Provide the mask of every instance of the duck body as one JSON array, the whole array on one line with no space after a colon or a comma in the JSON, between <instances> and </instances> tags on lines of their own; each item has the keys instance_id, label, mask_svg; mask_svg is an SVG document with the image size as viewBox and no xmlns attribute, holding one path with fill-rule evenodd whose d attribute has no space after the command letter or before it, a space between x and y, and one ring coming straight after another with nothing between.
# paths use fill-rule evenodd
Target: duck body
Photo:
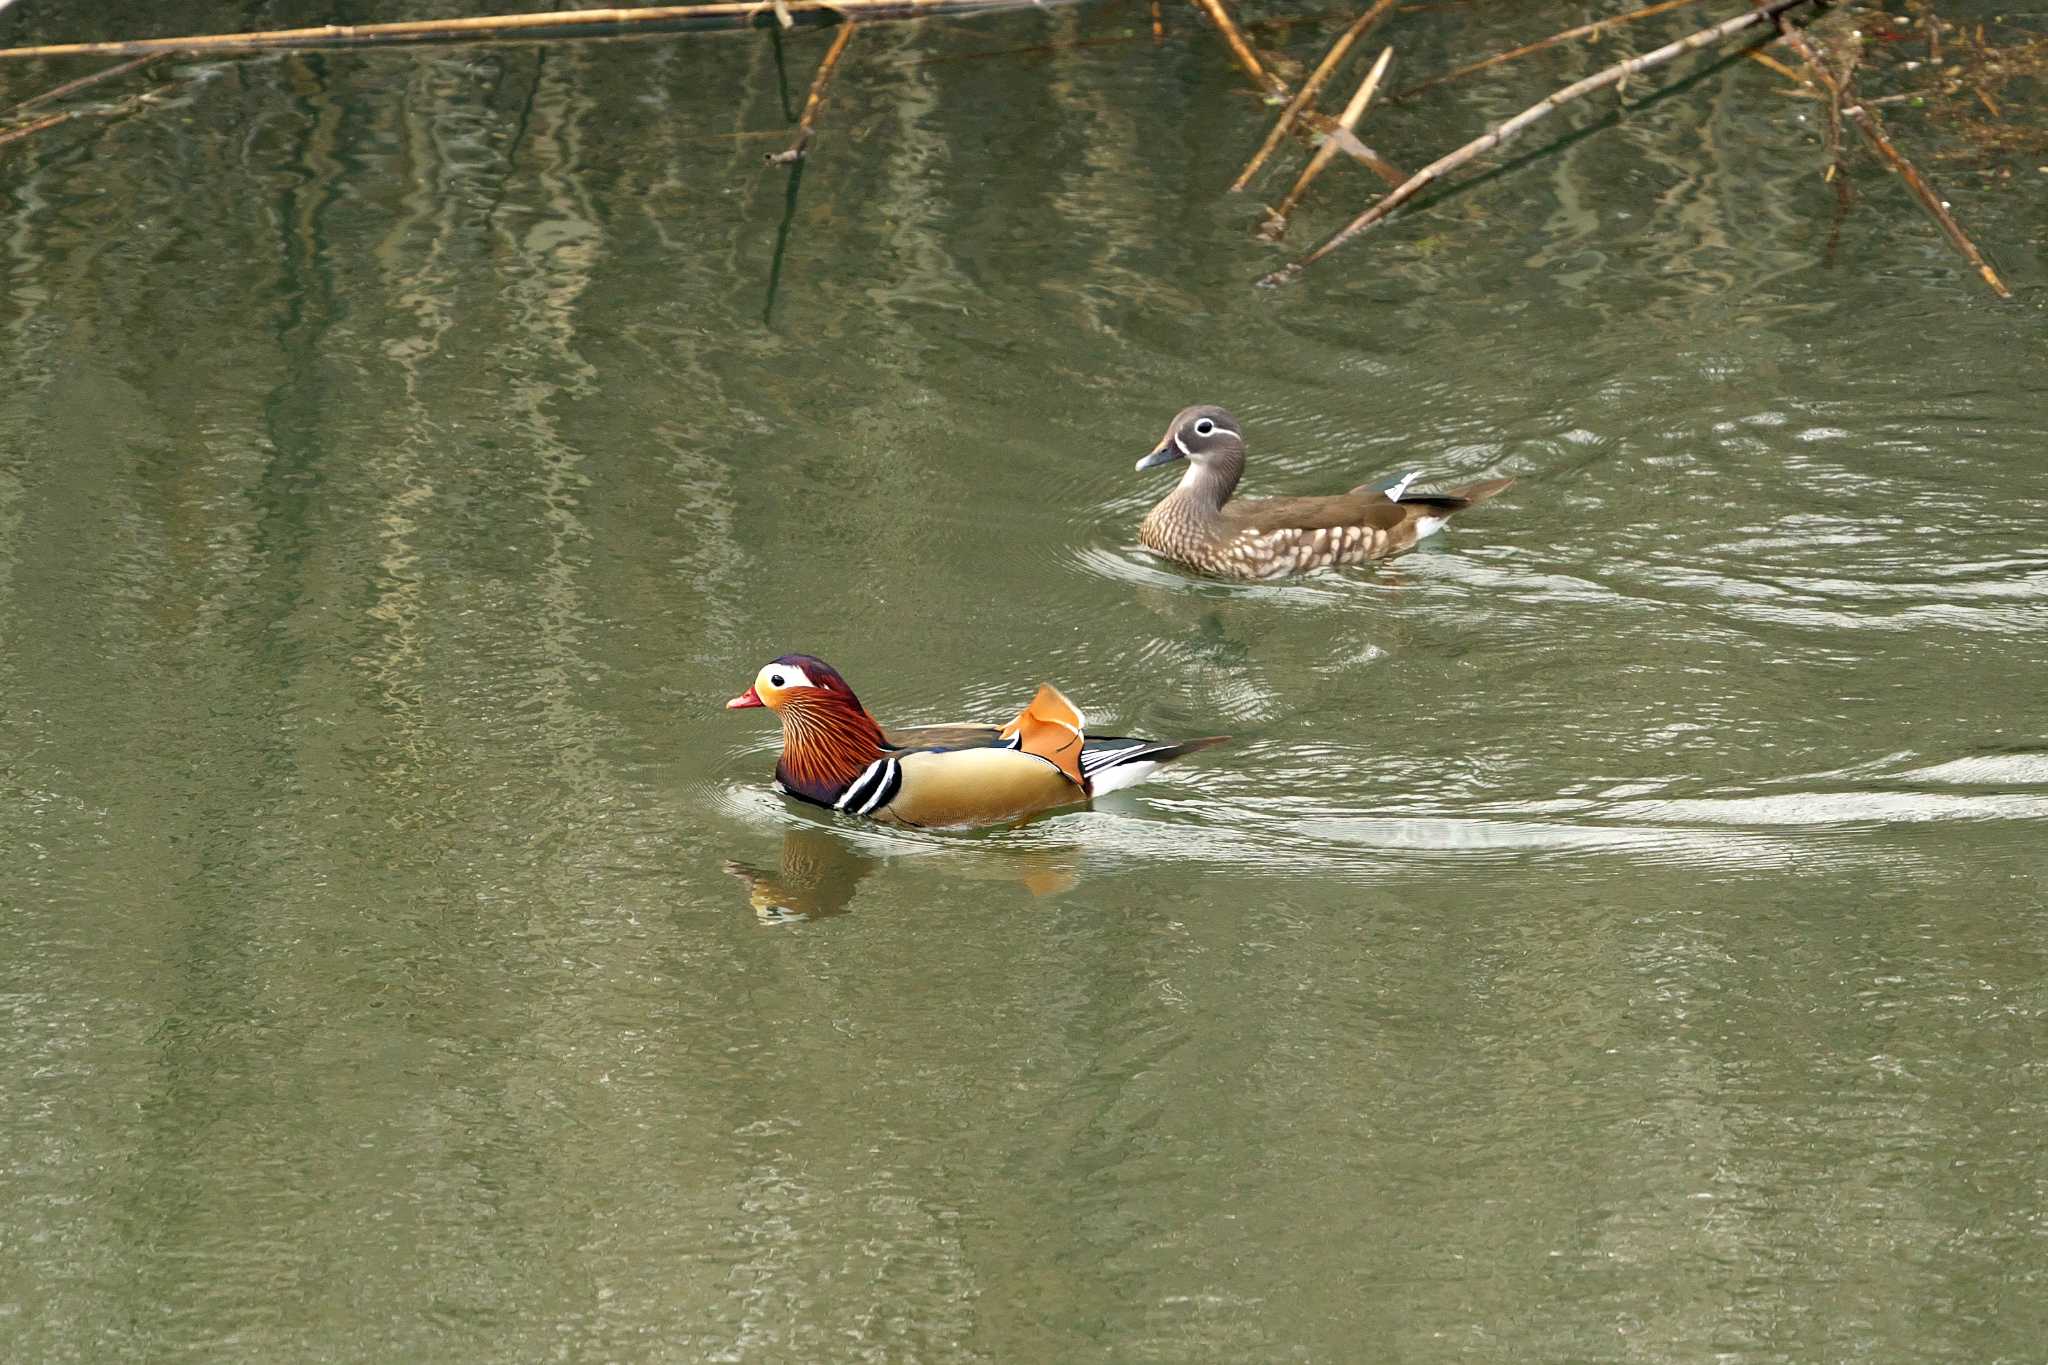
<instances>
[{"instance_id":1,"label":"duck body","mask_svg":"<svg viewBox=\"0 0 2048 1365\"><path fill-rule=\"evenodd\" d=\"M783 726L783 751L776 768L776 789L806 803L883 823L922 828L977 826L1006 822L1137 784L1166 762L1224 741L1221 736L1174 742L1086 735L1083 716L1056 688L1044 683L1030 705L1005 726L951 725L885 730L864 708L835 669L810 655L786 655L763 667L749 691L727 703L728 708L765 706L777 711Z\"/></svg>"},{"instance_id":2,"label":"duck body","mask_svg":"<svg viewBox=\"0 0 2048 1365\"><path fill-rule=\"evenodd\" d=\"M1514 482L1509 478L1481 481L1443 492L1409 492L1413 473L1385 492L1368 484L1329 496L1232 499L1244 468L1245 444L1235 417L1220 407L1195 405L1178 414L1158 448L1137 463L1140 471L1182 459L1189 465L1178 486L1147 515L1140 527L1140 541L1157 555L1221 577L1271 579L1320 568L1361 563L1400 554L1440 529L1450 516L1498 494Z\"/></svg>"}]
</instances>

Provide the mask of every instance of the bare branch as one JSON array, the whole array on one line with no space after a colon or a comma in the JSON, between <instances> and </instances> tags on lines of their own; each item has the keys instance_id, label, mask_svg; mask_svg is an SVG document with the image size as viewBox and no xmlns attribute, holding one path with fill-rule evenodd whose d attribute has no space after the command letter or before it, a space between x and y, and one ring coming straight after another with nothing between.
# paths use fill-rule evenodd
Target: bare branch
<instances>
[{"instance_id":1,"label":"bare branch","mask_svg":"<svg viewBox=\"0 0 2048 1365\"><path fill-rule=\"evenodd\" d=\"M1267 93L1281 97L1288 95L1286 82L1265 69L1225 7L1221 0L1192 0L1196 5L1206 12L1221 32L1238 62Z\"/></svg>"},{"instance_id":2,"label":"bare branch","mask_svg":"<svg viewBox=\"0 0 2048 1365\"><path fill-rule=\"evenodd\" d=\"M837 65L856 28L856 21L848 20L838 30L815 75L799 120L797 137L790 147L779 153L768 154L765 159L771 164L791 164L803 158L814 133L816 118Z\"/></svg>"},{"instance_id":3,"label":"bare branch","mask_svg":"<svg viewBox=\"0 0 2048 1365\"><path fill-rule=\"evenodd\" d=\"M1616 64L1560 90L1416 173L1302 258L1260 279L1260 285L1269 287L1291 282L1306 268L1361 233L1378 224L1431 183L1503 143L1563 105L1599 89L1620 83L1626 78L1775 18L1779 13L1811 0L1769 0L1768 4L1699 31L1650 52Z\"/></svg>"},{"instance_id":4,"label":"bare branch","mask_svg":"<svg viewBox=\"0 0 2048 1365\"><path fill-rule=\"evenodd\" d=\"M180 52L220 53L312 47L365 46L434 41L471 41L548 31L574 37L574 31L650 25L711 25L748 28L770 15L769 0L718 0L714 3L562 11L354 25L334 25L255 32L0 48L0 59ZM1027 8L1044 0L783 0L783 8L792 15L872 19L907 18Z\"/></svg>"},{"instance_id":5,"label":"bare branch","mask_svg":"<svg viewBox=\"0 0 2048 1365\"><path fill-rule=\"evenodd\" d=\"M1275 241L1285 230L1288 216L1339 149L1339 142L1330 137L1320 146L1279 206L1271 211L1260 229L1260 235ZM1393 52L1391 46L1384 48L1337 120L1338 127L1347 134L1352 130L1370 102L1391 60Z\"/></svg>"},{"instance_id":6,"label":"bare branch","mask_svg":"<svg viewBox=\"0 0 2048 1365\"><path fill-rule=\"evenodd\" d=\"M1288 102L1262 144L1230 188L1231 193L1242 191L1297 121L1304 109L1308 107L1354 42L1383 18L1398 0L1376 0L1363 14L1342 32L1294 97Z\"/></svg>"},{"instance_id":7,"label":"bare branch","mask_svg":"<svg viewBox=\"0 0 2048 1365\"><path fill-rule=\"evenodd\" d=\"M1854 123L1867 142L1894 168L1954 246L1999 298L2011 298L2011 292L1916 168L1890 141L1877 114L1864 103L1856 101L1845 73L1839 76L1804 32L1778 18L1777 23L1788 45L1803 58L1811 77L1830 97L1831 107L1839 105L1840 115Z\"/></svg>"}]
</instances>

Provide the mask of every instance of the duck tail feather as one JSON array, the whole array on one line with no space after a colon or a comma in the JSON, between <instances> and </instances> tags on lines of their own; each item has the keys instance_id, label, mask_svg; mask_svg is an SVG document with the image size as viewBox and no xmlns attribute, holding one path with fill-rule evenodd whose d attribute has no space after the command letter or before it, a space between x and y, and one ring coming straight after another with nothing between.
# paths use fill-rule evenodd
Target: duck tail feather
<instances>
[{"instance_id":1,"label":"duck tail feather","mask_svg":"<svg viewBox=\"0 0 2048 1365\"><path fill-rule=\"evenodd\" d=\"M1161 766L1176 759L1227 742L1229 736L1209 736L1183 741L1163 742L1123 739L1111 740L1083 755L1083 765L1090 794L1098 796L1141 783Z\"/></svg>"},{"instance_id":2,"label":"duck tail feather","mask_svg":"<svg viewBox=\"0 0 2048 1365\"><path fill-rule=\"evenodd\" d=\"M1454 489L1433 492L1408 494L1397 500L1403 507L1415 507L1446 516L1490 499L1506 489L1516 481L1511 477L1480 481Z\"/></svg>"}]
</instances>

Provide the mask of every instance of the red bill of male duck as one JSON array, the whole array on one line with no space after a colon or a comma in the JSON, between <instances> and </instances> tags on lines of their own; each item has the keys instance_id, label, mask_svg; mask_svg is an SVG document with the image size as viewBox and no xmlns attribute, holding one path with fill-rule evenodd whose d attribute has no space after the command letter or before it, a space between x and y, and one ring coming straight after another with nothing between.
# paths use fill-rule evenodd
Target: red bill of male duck
<instances>
[{"instance_id":1,"label":"red bill of male duck","mask_svg":"<svg viewBox=\"0 0 2048 1365\"><path fill-rule=\"evenodd\" d=\"M1051 684L1042 684L1030 705L1004 726L962 724L884 730L835 669L813 656L790 653L762 667L749 689L726 703L728 709L767 707L781 720L783 749L775 771L776 790L811 805L891 824L923 828L967 827L1003 823L1138 784L1167 762L1224 742L1225 735L1173 742L1087 735L1082 713Z\"/></svg>"},{"instance_id":2,"label":"red bill of male duck","mask_svg":"<svg viewBox=\"0 0 2048 1365\"><path fill-rule=\"evenodd\" d=\"M1402 553L1441 528L1450 516L1496 495L1514 483L1512 478L1485 480L1441 492L1411 492L1412 473L1385 491L1366 484L1336 495L1232 500L1245 466L1246 444L1238 420L1225 408L1199 404L1178 413L1157 448L1136 463L1140 471L1183 460L1189 465L1178 486L1152 509L1140 527L1140 540L1153 553L1210 574L1243 579L1270 579L1321 568L1381 559Z\"/></svg>"}]
</instances>

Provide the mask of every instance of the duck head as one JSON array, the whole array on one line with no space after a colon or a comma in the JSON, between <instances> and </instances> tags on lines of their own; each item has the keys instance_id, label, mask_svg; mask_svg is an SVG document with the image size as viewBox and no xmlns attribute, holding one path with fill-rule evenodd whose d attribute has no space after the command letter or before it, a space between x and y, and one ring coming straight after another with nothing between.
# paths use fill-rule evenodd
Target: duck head
<instances>
[{"instance_id":1,"label":"duck head","mask_svg":"<svg viewBox=\"0 0 2048 1365\"><path fill-rule=\"evenodd\" d=\"M1189 406L1176 415L1158 446L1135 465L1141 471L1185 459L1190 467L1182 479L1183 487L1202 488L1214 494L1219 502L1228 497L1243 472L1246 445L1236 418L1227 410L1215 405Z\"/></svg>"},{"instance_id":2,"label":"duck head","mask_svg":"<svg viewBox=\"0 0 2048 1365\"><path fill-rule=\"evenodd\" d=\"M761 668L749 689L725 703L728 710L765 706L782 714L786 708L836 704L861 707L850 687L836 669L813 655L791 654L777 658Z\"/></svg>"},{"instance_id":3,"label":"duck head","mask_svg":"<svg viewBox=\"0 0 2048 1365\"><path fill-rule=\"evenodd\" d=\"M826 806L882 752L885 736L837 670L814 656L790 653L762 666L748 690L726 702L727 709L766 707L776 712L782 724L783 752L776 774L787 791Z\"/></svg>"}]
</instances>

